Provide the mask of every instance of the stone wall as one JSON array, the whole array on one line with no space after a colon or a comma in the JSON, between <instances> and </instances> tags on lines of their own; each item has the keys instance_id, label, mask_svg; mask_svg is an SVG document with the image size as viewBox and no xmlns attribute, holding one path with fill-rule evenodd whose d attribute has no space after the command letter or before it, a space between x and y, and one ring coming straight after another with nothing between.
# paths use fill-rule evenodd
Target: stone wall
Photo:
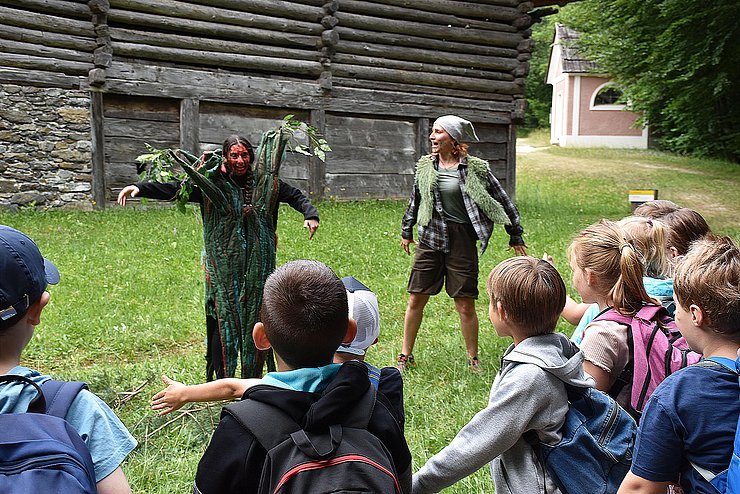
<instances>
[{"instance_id":1,"label":"stone wall","mask_svg":"<svg viewBox=\"0 0 740 494\"><path fill-rule=\"evenodd\" d=\"M0 208L16 209L20 207L92 209L91 181L90 99L87 91L0 84Z\"/></svg>"}]
</instances>

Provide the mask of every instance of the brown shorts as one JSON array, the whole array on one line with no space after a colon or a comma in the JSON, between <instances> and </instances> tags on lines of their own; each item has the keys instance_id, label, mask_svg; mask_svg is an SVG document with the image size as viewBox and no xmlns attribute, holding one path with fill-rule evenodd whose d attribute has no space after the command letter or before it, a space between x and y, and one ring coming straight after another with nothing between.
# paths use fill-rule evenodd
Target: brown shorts
<instances>
[{"instance_id":1,"label":"brown shorts","mask_svg":"<svg viewBox=\"0 0 740 494\"><path fill-rule=\"evenodd\" d=\"M434 295L439 293L444 283L447 294L453 298L469 298L478 299L478 257L476 245L477 236L471 225L447 222L450 245L450 252L446 253L434 250L420 242L416 246L414 263L410 274L407 291L411 293L420 293Z\"/></svg>"}]
</instances>

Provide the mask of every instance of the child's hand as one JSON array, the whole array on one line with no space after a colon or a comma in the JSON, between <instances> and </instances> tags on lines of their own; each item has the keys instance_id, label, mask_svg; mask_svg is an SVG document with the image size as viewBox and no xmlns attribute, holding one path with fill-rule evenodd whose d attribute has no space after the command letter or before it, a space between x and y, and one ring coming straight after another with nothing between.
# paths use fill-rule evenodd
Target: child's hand
<instances>
[{"instance_id":1,"label":"child's hand","mask_svg":"<svg viewBox=\"0 0 740 494\"><path fill-rule=\"evenodd\" d=\"M167 387L153 396L151 402L151 407L153 411L158 411L158 415L161 416L176 410L186 403L183 394L184 389L187 386L171 379L167 375L162 375L162 380Z\"/></svg>"}]
</instances>

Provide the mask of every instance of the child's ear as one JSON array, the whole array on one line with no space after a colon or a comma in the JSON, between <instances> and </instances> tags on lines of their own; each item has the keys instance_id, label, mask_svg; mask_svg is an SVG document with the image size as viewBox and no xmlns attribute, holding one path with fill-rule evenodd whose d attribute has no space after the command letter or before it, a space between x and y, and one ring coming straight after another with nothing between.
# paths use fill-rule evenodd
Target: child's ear
<instances>
[{"instance_id":1,"label":"child's ear","mask_svg":"<svg viewBox=\"0 0 740 494\"><path fill-rule=\"evenodd\" d=\"M50 294L44 290L39 300L30 306L25 316L28 323L34 326L40 325L40 317L43 309L48 303L50 299Z\"/></svg>"},{"instance_id":2,"label":"child's ear","mask_svg":"<svg viewBox=\"0 0 740 494\"><path fill-rule=\"evenodd\" d=\"M355 338L357 333L357 324L355 320L351 318L348 319L347 331L343 340L342 343L346 344L350 344Z\"/></svg>"},{"instance_id":3,"label":"child's ear","mask_svg":"<svg viewBox=\"0 0 740 494\"><path fill-rule=\"evenodd\" d=\"M670 248L669 246L669 251L671 259L674 260L678 258L679 256L678 249L677 251L676 247L671 246Z\"/></svg>"},{"instance_id":4,"label":"child's ear","mask_svg":"<svg viewBox=\"0 0 740 494\"><path fill-rule=\"evenodd\" d=\"M593 271L589 268L585 268L584 271L585 276L585 280L588 286L592 286L594 284L595 278Z\"/></svg>"},{"instance_id":5,"label":"child's ear","mask_svg":"<svg viewBox=\"0 0 740 494\"><path fill-rule=\"evenodd\" d=\"M496 309L500 320L507 320L507 316L506 311L501 302L502 301L497 301L496 305Z\"/></svg>"},{"instance_id":6,"label":"child's ear","mask_svg":"<svg viewBox=\"0 0 740 494\"><path fill-rule=\"evenodd\" d=\"M258 350L267 350L271 348L271 344L265 332L264 324L261 322L257 322L253 329L252 335L255 346Z\"/></svg>"},{"instance_id":7,"label":"child's ear","mask_svg":"<svg viewBox=\"0 0 740 494\"><path fill-rule=\"evenodd\" d=\"M689 312L691 316L692 324L696 327L702 327L704 317L705 317L703 310L699 306L695 304L691 304L689 308Z\"/></svg>"}]
</instances>

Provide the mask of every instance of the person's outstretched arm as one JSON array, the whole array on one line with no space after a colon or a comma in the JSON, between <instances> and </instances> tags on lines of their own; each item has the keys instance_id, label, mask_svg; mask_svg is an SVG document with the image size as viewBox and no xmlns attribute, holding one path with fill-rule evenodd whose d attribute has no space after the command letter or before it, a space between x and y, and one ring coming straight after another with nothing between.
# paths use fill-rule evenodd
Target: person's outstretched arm
<instances>
[{"instance_id":1,"label":"person's outstretched arm","mask_svg":"<svg viewBox=\"0 0 740 494\"><path fill-rule=\"evenodd\" d=\"M153 396L151 402L152 411L157 411L159 415L164 415L178 409L188 402L201 402L225 400L239 400L248 388L259 383L261 379L246 379L228 378L197 385L185 385L171 379L163 374L162 379L167 387Z\"/></svg>"},{"instance_id":2,"label":"person's outstretched arm","mask_svg":"<svg viewBox=\"0 0 740 494\"><path fill-rule=\"evenodd\" d=\"M97 494L131 494L132 492L124 473L120 465L118 468L97 483L96 486Z\"/></svg>"},{"instance_id":3,"label":"person's outstretched arm","mask_svg":"<svg viewBox=\"0 0 740 494\"><path fill-rule=\"evenodd\" d=\"M297 211L303 214L304 218L304 228L309 229L309 239L312 239L319 226L320 219L317 211L308 198L298 189L280 180L279 183L279 194L278 198L279 202L283 202L288 204Z\"/></svg>"}]
</instances>

